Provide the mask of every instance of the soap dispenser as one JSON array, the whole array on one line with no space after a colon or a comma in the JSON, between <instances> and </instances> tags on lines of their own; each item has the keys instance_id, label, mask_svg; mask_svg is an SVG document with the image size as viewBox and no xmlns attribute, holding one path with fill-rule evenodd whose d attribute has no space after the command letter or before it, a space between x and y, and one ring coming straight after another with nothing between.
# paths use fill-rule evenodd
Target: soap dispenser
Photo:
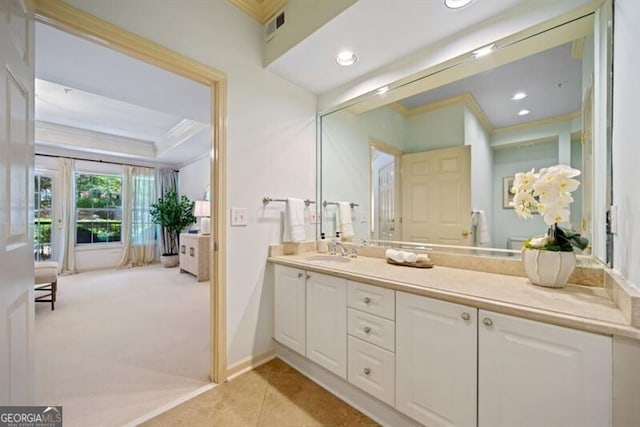
<instances>
[{"instance_id":1,"label":"soap dispenser","mask_svg":"<svg viewBox=\"0 0 640 427\"><path fill-rule=\"evenodd\" d=\"M319 242L318 240L317 251L320 253L328 253L328 244L325 238L325 233L321 233L320 238Z\"/></svg>"}]
</instances>

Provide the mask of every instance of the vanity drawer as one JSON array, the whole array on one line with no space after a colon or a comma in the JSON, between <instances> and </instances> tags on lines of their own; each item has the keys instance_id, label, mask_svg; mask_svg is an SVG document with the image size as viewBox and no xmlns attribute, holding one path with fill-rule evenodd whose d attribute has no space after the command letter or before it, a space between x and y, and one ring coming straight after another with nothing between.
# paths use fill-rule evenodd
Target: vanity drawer
<instances>
[{"instance_id":1,"label":"vanity drawer","mask_svg":"<svg viewBox=\"0 0 640 427\"><path fill-rule=\"evenodd\" d=\"M349 335L348 340L348 381L355 386L390 405L395 406L395 357L394 353L388 351L367 343Z\"/></svg>"},{"instance_id":2,"label":"vanity drawer","mask_svg":"<svg viewBox=\"0 0 640 427\"><path fill-rule=\"evenodd\" d=\"M395 291L392 290L356 282L348 281L348 306L369 313L384 317L391 320L395 320Z\"/></svg>"},{"instance_id":3,"label":"vanity drawer","mask_svg":"<svg viewBox=\"0 0 640 427\"><path fill-rule=\"evenodd\" d=\"M348 308L348 334L393 352L395 349L395 322L351 308Z\"/></svg>"}]
</instances>

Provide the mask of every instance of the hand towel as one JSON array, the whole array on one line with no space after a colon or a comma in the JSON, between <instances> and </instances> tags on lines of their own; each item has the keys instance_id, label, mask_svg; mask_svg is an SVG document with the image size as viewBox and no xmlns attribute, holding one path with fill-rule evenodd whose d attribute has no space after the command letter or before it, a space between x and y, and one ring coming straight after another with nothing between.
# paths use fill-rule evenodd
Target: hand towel
<instances>
[{"instance_id":1,"label":"hand towel","mask_svg":"<svg viewBox=\"0 0 640 427\"><path fill-rule=\"evenodd\" d=\"M405 263L415 263L417 259L417 255L415 253L411 252L403 252L403 259Z\"/></svg>"},{"instance_id":2,"label":"hand towel","mask_svg":"<svg viewBox=\"0 0 640 427\"><path fill-rule=\"evenodd\" d=\"M385 257L394 261L398 263L403 263L404 261L404 257L402 252L391 249L387 249L385 252Z\"/></svg>"},{"instance_id":3,"label":"hand towel","mask_svg":"<svg viewBox=\"0 0 640 427\"><path fill-rule=\"evenodd\" d=\"M472 218L472 222L476 227L476 243L480 245L490 244L490 237L487 223L486 214L483 210L477 210L473 212L475 218Z\"/></svg>"},{"instance_id":4,"label":"hand towel","mask_svg":"<svg viewBox=\"0 0 640 427\"><path fill-rule=\"evenodd\" d=\"M349 202L338 202L338 213L337 217L338 221L338 228L341 232L341 236L345 238L350 238L354 236L354 230L352 221L351 210L351 206Z\"/></svg>"},{"instance_id":5,"label":"hand towel","mask_svg":"<svg viewBox=\"0 0 640 427\"><path fill-rule=\"evenodd\" d=\"M300 242L305 241L305 222L304 218L305 208L304 200L292 198L287 199L284 227L284 232L283 241Z\"/></svg>"}]
</instances>

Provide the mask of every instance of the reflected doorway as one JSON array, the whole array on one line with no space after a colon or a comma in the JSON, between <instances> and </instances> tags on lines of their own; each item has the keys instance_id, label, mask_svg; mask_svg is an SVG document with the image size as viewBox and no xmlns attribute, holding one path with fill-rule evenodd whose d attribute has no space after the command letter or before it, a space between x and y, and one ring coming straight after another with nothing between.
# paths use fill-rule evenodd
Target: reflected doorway
<instances>
[{"instance_id":1,"label":"reflected doorway","mask_svg":"<svg viewBox=\"0 0 640 427\"><path fill-rule=\"evenodd\" d=\"M396 241L400 235L401 220L398 215L400 206L399 197L399 161L402 153L398 150L374 139L370 139L371 210L370 215L371 222L370 238L374 240L387 241Z\"/></svg>"}]
</instances>

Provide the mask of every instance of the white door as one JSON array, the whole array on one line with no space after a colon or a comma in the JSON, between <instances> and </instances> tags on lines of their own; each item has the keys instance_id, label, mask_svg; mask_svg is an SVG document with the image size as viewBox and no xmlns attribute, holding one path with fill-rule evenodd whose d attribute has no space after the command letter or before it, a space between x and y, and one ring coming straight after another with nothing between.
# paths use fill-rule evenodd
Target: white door
<instances>
[{"instance_id":1,"label":"white door","mask_svg":"<svg viewBox=\"0 0 640 427\"><path fill-rule=\"evenodd\" d=\"M347 284L345 279L313 272L309 272L307 280L307 336L306 357L344 379L347 377Z\"/></svg>"},{"instance_id":2,"label":"white door","mask_svg":"<svg viewBox=\"0 0 640 427\"><path fill-rule=\"evenodd\" d=\"M551 426L574 427L606 427L612 425L612 338L481 310L479 314L479 385L478 427L530 427Z\"/></svg>"},{"instance_id":3,"label":"white door","mask_svg":"<svg viewBox=\"0 0 640 427\"><path fill-rule=\"evenodd\" d=\"M469 226L470 222L470 146L459 147L408 154L402 156L402 241L409 241L468 246L470 242Z\"/></svg>"},{"instance_id":4,"label":"white door","mask_svg":"<svg viewBox=\"0 0 640 427\"><path fill-rule=\"evenodd\" d=\"M34 31L33 16L22 2L15 0L0 0L0 56L2 63L2 72L0 89L0 191L0 405L23 405L33 402L34 380L33 331L34 319L33 242L30 212L33 190L33 131L34 65L33 59Z\"/></svg>"},{"instance_id":5,"label":"white door","mask_svg":"<svg viewBox=\"0 0 640 427\"><path fill-rule=\"evenodd\" d=\"M395 241L397 228L396 224L395 203L396 205L395 190L395 161L392 161L381 168L378 173L378 219L379 223L377 229L379 234L378 239Z\"/></svg>"},{"instance_id":6,"label":"white door","mask_svg":"<svg viewBox=\"0 0 640 427\"><path fill-rule=\"evenodd\" d=\"M275 293L274 310L274 339L284 345L305 356L305 319L306 315L305 306L306 306L305 271L303 270L279 265L274 266L275 272L274 295Z\"/></svg>"},{"instance_id":7,"label":"white door","mask_svg":"<svg viewBox=\"0 0 640 427\"><path fill-rule=\"evenodd\" d=\"M477 391L477 309L396 291L396 409L425 425L431 427L476 427Z\"/></svg>"}]
</instances>

